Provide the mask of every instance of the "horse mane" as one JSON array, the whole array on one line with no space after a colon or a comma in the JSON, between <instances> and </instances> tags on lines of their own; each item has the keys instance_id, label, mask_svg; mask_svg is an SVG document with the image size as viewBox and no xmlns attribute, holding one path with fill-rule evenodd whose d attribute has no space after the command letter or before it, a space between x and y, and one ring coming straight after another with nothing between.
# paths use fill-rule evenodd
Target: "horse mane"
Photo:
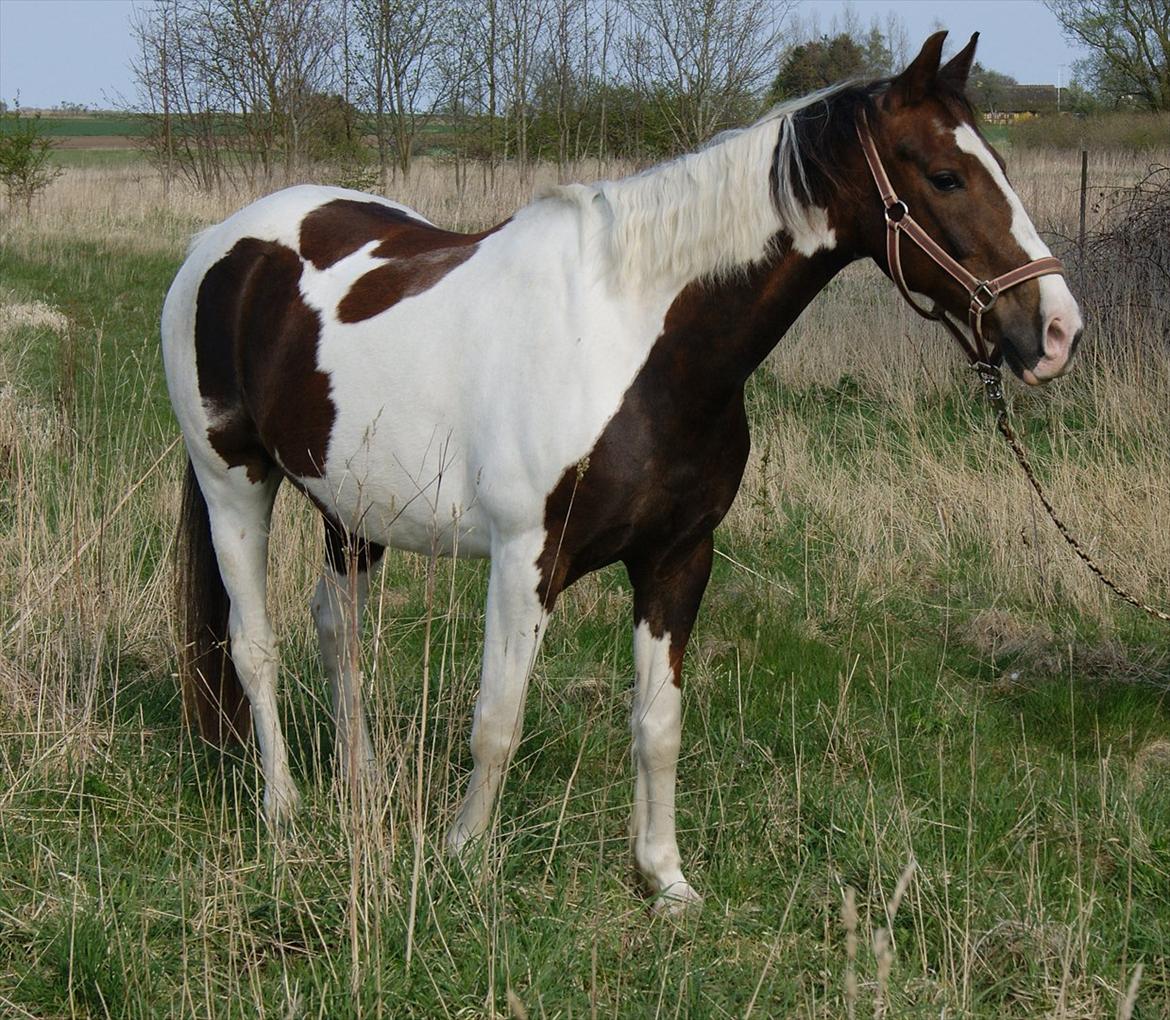
<instances>
[{"instance_id":1,"label":"horse mane","mask_svg":"<svg viewBox=\"0 0 1170 1020\"><path fill-rule=\"evenodd\" d=\"M860 87L847 82L774 107L752 125L720 133L700 149L620 180L552 188L545 195L597 212L600 204L604 223L601 237L613 270L624 285L634 287L665 279L677 284L700 278L717 278L742 269L770 255L775 234L787 233L796 249L809 252L832 241L822 201L809 201L824 190L818 185L831 178L824 133L814 138L804 126L803 113L822 108L826 124L840 120L832 112L840 99Z\"/></svg>"},{"instance_id":2,"label":"horse mane","mask_svg":"<svg viewBox=\"0 0 1170 1020\"><path fill-rule=\"evenodd\" d=\"M817 96L794 112L793 121L797 139L793 149L795 164L795 179L799 182L802 202L824 207L833 196L843 194L864 198L872 193L873 185L868 173L851 178L840 175L841 153L857 145L856 125L859 111L864 110L872 125L876 117L876 101L890 86L894 79L886 77L867 81L846 82ZM966 94L951 87L945 80L939 79L933 96L957 118L975 124L977 117Z\"/></svg>"},{"instance_id":3,"label":"horse mane","mask_svg":"<svg viewBox=\"0 0 1170 1020\"><path fill-rule=\"evenodd\" d=\"M859 108L874 116L877 98L891 85L890 77L865 81L847 81L775 106L750 126L720 133L702 148L624 179L551 188L545 196L571 202L595 213L603 206L602 240L612 269L624 285L636 287L664 279L679 284L695 279L716 278L740 271L770 255L776 233L787 234L794 249L807 254L834 242L825 212L833 196L843 193L861 196L873 187L868 175L852 181L840 172L842 152L857 144L856 124ZM970 105L962 94L947 90L938 97L970 114Z\"/></svg>"}]
</instances>

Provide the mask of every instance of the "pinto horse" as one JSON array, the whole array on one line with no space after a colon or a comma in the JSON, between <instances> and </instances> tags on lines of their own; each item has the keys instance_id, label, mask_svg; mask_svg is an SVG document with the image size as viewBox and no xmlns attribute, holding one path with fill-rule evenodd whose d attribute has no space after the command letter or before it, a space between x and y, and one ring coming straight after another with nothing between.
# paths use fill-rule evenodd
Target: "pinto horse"
<instances>
[{"instance_id":1,"label":"pinto horse","mask_svg":"<svg viewBox=\"0 0 1170 1020\"><path fill-rule=\"evenodd\" d=\"M266 606L267 534L276 489L287 478L316 504L325 520L326 564L311 605L332 690L340 747L357 747L362 765L372 758L340 592L356 592L359 614L372 569L387 547L491 558L481 682L470 735L474 770L447 842L454 853L486 831L503 774L520 739L527 679L557 596L582 575L621 560L633 587L635 682L631 725L635 784L631 831L635 864L667 910L700 900L682 873L674 813L683 654L711 571L714 531L735 499L750 448L744 383L814 296L848 263L867 256L888 272L919 310L933 317L970 315L981 358L1006 361L1022 380L1034 385L1065 373L1082 328L1078 307L978 126L963 93L977 37L943 66L939 32L896 78L843 85L785 106L691 154L623 180L555 188L489 231L452 233L383 198L326 187L296 187L263 198L197 237L167 296L161 323L167 380L189 455L180 533L186 647L181 668L190 714L212 741L246 733L250 713L263 764L265 813L279 823L298 803L274 698L277 657Z\"/></svg>"}]
</instances>

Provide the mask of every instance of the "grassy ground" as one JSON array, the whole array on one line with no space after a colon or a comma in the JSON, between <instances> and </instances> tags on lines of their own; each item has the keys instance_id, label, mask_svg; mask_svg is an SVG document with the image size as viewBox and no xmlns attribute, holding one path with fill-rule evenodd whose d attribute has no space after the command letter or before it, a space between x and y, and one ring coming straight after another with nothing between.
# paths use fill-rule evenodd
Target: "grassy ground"
<instances>
[{"instance_id":1,"label":"grassy ground","mask_svg":"<svg viewBox=\"0 0 1170 1020\"><path fill-rule=\"evenodd\" d=\"M118 168L137 169L144 173L149 172L149 166L145 153L139 148L66 148L58 146L52 152L53 162L64 167L82 169L114 169Z\"/></svg>"},{"instance_id":2,"label":"grassy ground","mask_svg":"<svg viewBox=\"0 0 1170 1020\"><path fill-rule=\"evenodd\" d=\"M1104 598L1039 517L945 339L912 319L873 271L852 270L829 288L751 383L755 449L738 505L717 538L720 556L688 660L678 823L687 872L707 898L701 916L682 922L650 918L633 878L625 836L632 784L628 762L629 597L619 570L587 578L564 598L534 678L520 751L490 849L468 874L446 860L441 841L466 772L486 576L482 565L439 562L433 601L424 599L425 560L390 556L365 630L366 671L383 779L362 797L334 782L328 713L306 607L321 557L319 529L304 501L286 492L278 505L271 602L282 644L283 707L306 807L295 830L275 843L258 822L259 778L252 753L217 754L178 726L168 561L181 465L157 357L158 308L189 233L243 200L171 193L169 206L141 168L72 168L29 223L6 212L0 243L0 786L0 1014L16 1016L640 1016L1155 1017L1170 1014L1170 730L1166 680L1170 635ZM1013 389L1016 417L1073 524L1141 590L1162 597L1170 584L1166 436L1170 364L1137 342L1144 320L1128 336L1097 337L1077 375L1038 395ZM517 181L460 200L436 168L402 188L403 198L443 224L476 227L508 213L524 190ZM1075 214L1074 157L1032 157L1012 172L1042 228L1063 230ZM1119 162L1095 169L1120 181L1140 170Z\"/></svg>"},{"instance_id":3,"label":"grassy ground","mask_svg":"<svg viewBox=\"0 0 1170 1020\"><path fill-rule=\"evenodd\" d=\"M144 118L130 114L105 113L85 114L63 114L47 113L40 116L40 128L44 134L58 138L85 136L136 137L148 133L148 123ZM0 122L0 131L7 130L8 122Z\"/></svg>"}]
</instances>

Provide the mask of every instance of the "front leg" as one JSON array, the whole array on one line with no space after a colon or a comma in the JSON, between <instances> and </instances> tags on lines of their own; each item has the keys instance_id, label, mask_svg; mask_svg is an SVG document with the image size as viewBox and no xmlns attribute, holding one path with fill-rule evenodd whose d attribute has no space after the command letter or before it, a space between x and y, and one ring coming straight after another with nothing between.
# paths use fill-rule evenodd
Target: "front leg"
<instances>
[{"instance_id":1,"label":"front leg","mask_svg":"<svg viewBox=\"0 0 1170 1020\"><path fill-rule=\"evenodd\" d=\"M548 614L537 593L539 575L535 563L544 543L544 532L493 546L485 618L485 637L481 684L475 710L471 739L473 767L464 801L447 838L450 851L457 855L470 840L486 832L503 775L521 738L527 682L542 640Z\"/></svg>"},{"instance_id":2,"label":"front leg","mask_svg":"<svg viewBox=\"0 0 1170 1020\"><path fill-rule=\"evenodd\" d=\"M654 908L677 914L702 900L683 876L675 828L675 788L681 737L681 670L683 655L710 573L714 542L709 534L692 547L627 563L635 595L634 655L636 678L631 720L635 777L635 794L631 825L632 848L637 868L658 897Z\"/></svg>"}]
</instances>

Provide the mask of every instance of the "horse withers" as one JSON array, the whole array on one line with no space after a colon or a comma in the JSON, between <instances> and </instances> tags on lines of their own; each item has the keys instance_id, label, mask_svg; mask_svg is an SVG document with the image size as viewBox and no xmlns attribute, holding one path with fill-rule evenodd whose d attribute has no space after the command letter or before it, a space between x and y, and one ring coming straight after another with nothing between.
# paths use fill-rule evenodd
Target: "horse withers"
<instances>
[{"instance_id":1,"label":"horse withers","mask_svg":"<svg viewBox=\"0 0 1170 1020\"><path fill-rule=\"evenodd\" d=\"M713 532L735 499L749 451L744 383L812 298L849 262L869 256L933 315L973 315L979 337L1028 384L1065 373L1082 329L1078 307L962 95L977 39L943 66L941 32L893 79L843 85L778 108L750 127L721 136L703 149L627 179L556 188L494 229L470 236L437 229L413 211L379 197L326 187L297 187L262 198L197 238L168 295L161 321L168 386L190 457L181 521L184 638L182 674L191 715L213 741L247 733L249 712L263 762L265 811L275 824L298 803L275 703L276 649L265 603L269 520L277 487L286 478L314 502L324 517L327 562L311 603L339 727L338 747L357 746L360 767L373 759L360 701L358 668L345 636L343 591L365 602L370 573L387 547L491 558L481 681L471 733L472 773L448 841L455 853L486 831L502 776L519 741L528 676L557 596L578 577L619 560L633 585L634 696L631 722L635 781L631 831L635 863L666 910L700 900L684 876L675 833L674 795L680 739L683 655L712 566ZM906 215L920 230L899 247ZM882 174L866 164L865 135Z\"/></svg>"}]
</instances>

